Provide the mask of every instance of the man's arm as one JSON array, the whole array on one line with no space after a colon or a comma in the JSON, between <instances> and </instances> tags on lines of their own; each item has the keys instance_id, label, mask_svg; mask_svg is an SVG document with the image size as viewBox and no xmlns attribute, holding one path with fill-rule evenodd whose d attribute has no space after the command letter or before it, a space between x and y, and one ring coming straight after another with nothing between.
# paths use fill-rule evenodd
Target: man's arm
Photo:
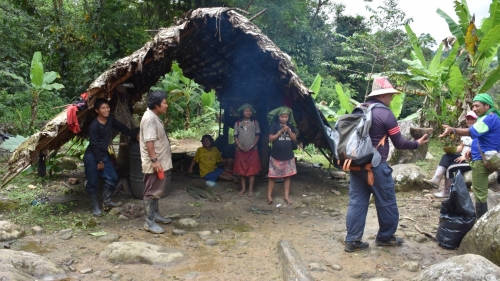
<instances>
[{"instance_id":1,"label":"man's arm","mask_svg":"<svg viewBox=\"0 0 500 281\"><path fill-rule=\"evenodd\" d=\"M394 115L390 110L386 109L385 108L387 115L384 123L386 131L396 149L417 149L421 145L428 142L427 135L425 135L421 138L415 141L412 141L404 139L401 133L400 128Z\"/></svg>"},{"instance_id":2,"label":"man's arm","mask_svg":"<svg viewBox=\"0 0 500 281\"><path fill-rule=\"evenodd\" d=\"M469 128L454 128L448 125L442 125L444 132L438 136L441 138L449 135L452 133L459 136L470 136L470 132Z\"/></svg>"},{"instance_id":3,"label":"man's arm","mask_svg":"<svg viewBox=\"0 0 500 281\"><path fill-rule=\"evenodd\" d=\"M161 167L161 165L158 160L155 152L154 145L154 141L148 141L144 144L146 144L146 148L149 156L152 162L152 166L154 171L157 172Z\"/></svg>"},{"instance_id":4,"label":"man's arm","mask_svg":"<svg viewBox=\"0 0 500 281\"><path fill-rule=\"evenodd\" d=\"M195 159L193 157L193 159L188 169L189 174L190 173L193 173L193 168L196 163Z\"/></svg>"},{"instance_id":5,"label":"man's arm","mask_svg":"<svg viewBox=\"0 0 500 281\"><path fill-rule=\"evenodd\" d=\"M110 114L109 119L111 119L112 123L111 123L113 128L121 132L132 138L136 138L138 141L139 137L139 134L135 132L119 121L112 115L111 116Z\"/></svg>"}]
</instances>

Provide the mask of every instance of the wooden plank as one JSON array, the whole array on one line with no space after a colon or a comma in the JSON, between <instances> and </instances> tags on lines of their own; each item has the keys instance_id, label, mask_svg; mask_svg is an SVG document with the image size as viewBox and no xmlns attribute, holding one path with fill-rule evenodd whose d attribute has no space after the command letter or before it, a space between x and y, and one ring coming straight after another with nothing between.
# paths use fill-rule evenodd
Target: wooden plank
<instances>
[{"instance_id":1,"label":"wooden plank","mask_svg":"<svg viewBox=\"0 0 500 281\"><path fill-rule=\"evenodd\" d=\"M316 280L312 277L291 243L285 240L281 240L278 244L278 249L279 257L281 261L283 273L283 281L312 281Z\"/></svg>"}]
</instances>

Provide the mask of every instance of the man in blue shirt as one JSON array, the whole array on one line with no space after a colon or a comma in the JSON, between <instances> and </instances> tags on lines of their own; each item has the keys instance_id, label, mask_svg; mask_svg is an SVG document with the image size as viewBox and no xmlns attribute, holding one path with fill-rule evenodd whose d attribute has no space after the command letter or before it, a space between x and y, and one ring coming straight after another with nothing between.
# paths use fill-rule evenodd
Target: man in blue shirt
<instances>
[{"instance_id":1,"label":"man in blue shirt","mask_svg":"<svg viewBox=\"0 0 500 281\"><path fill-rule=\"evenodd\" d=\"M453 133L460 136L471 136L473 140L471 147L471 151L468 156L471 160L472 176L472 184L475 197L476 217L478 219L488 211L487 201L488 187L488 177L493 171L486 169L482 160L481 152L490 151L500 151L500 120L500 112L495 108L495 104L491 96L486 93L482 93L475 96L473 100L473 110L478 117L477 121L471 128L453 128L447 125L443 125L444 131L439 137L443 137Z\"/></svg>"}]
</instances>

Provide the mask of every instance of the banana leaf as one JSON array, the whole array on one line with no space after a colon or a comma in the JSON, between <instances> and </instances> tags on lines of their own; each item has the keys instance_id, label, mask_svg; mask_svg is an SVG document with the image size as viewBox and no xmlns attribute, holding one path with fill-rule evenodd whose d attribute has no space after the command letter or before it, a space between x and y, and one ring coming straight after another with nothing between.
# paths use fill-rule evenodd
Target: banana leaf
<instances>
[{"instance_id":1,"label":"banana leaf","mask_svg":"<svg viewBox=\"0 0 500 281\"><path fill-rule=\"evenodd\" d=\"M441 62L440 67L441 68L448 68L455 62L459 47L459 44L453 44L453 46L447 58Z\"/></svg>"},{"instance_id":2,"label":"banana leaf","mask_svg":"<svg viewBox=\"0 0 500 281\"><path fill-rule=\"evenodd\" d=\"M467 30L470 20L470 13L468 7L468 6L465 0L462 0L462 3L455 1L455 7L454 7L456 15L458 16L459 20L459 25L461 26L463 33Z\"/></svg>"},{"instance_id":3,"label":"banana leaf","mask_svg":"<svg viewBox=\"0 0 500 281\"><path fill-rule=\"evenodd\" d=\"M444 18L448 25L449 29L453 36L455 36L459 45L463 45L465 42L465 37L460 25L459 25L449 16L443 11L441 9L437 9L437 13L443 18Z\"/></svg>"},{"instance_id":4,"label":"banana leaf","mask_svg":"<svg viewBox=\"0 0 500 281\"><path fill-rule=\"evenodd\" d=\"M478 90L478 93L482 93L486 92L490 89L499 81L500 75L500 65L498 65L494 70L490 72L488 76Z\"/></svg>"},{"instance_id":5,"label":"banana leaf","mask_svg":"<svg viewBox=\"0 0 500 281\"><path fill-rule=\"evenodd\" d=\"M318 74L317 74L314 81L313 82L311 86L311 90L312 90L314 94L312 95L313 99L316 99L316 97L319 93L321 85L322 77Z\"/></svg>"},{"instance_id":6,"label":"banana leaf","mask_svg":"<svg viewBox=\"0 0 500 281\"><path fill-rule=\"evenodd\" d=\"M489 33L491 29L500 24L500 2L497 0L493 0L490 5L489 12L489 17L483 20L483 22L480 29L483 34L484 35Z\"/></svg>"},{"instance_id":7,"label":"banana leaf","mask_svg":"<svg viewBox=\"0 0 500 281\"><path fill-rule=\"evenodd\" d=\"M413 53L417 59L419 59L422 65L425 67L427 66L427 63L424 56L417 37L415 33L414 33L409 25L405 25L405 28L408 36L412 45L413 49Z\"/></svg>"},{"instance_id":8,"label":"banana leaf","mask_svg":"<svg viewBox=\"0 0 500 281\"><path fill-rule=\"evenodd\" d=\"M500 38L500 25L497 25L497 26L491 29L481 40L478 47L478 54L479 52L478 60L482 58L482 57L487 58L495 55L496 48L498 48L498 46Z\"/></svg>"},{"instance_id":9,"label":"banana leaf","mask_svg":"<svg viewBox=\"0 0 500 281\"><path fill-rule=\"evenodd\" d=\"M394 95L389 107L397 119L400 115L402 110L403 104L405 97L406 93L402 92L399 94Z\"/></svg>"},{"instance_id":10,"label":"banana leaf","mask_svg":"<svg viewBox=\"0 0 500 281\"><path fill-rule=\"evenodd\" d=\"M450 69L450 76L448 84L450 90L455 97L458 98L464 93L463 91L465 86L465 82L458 66L457 65L453 65Z\"/></svg>"},{"instance_id":11,"label":"banana leaf","mask_svg":"<svg viewBox=\"0 0 500 281\"><path fill-rule=\"evenodd\" d=\"M338 96L341 107L341 108L345 109L348 113L351 113L353 109L353 107L349 101L349 97L345 94L341 85L342 84L337 83L335 86L336 91Z\"/></svg>"},{"instance_id":12,"label":"banana leaf","mask_svg":"<svg viewBox=\"0 0 500 281\"><path fill-rule=\"evenodd\" d=\"M476 44L479 40L476 34L476 30L475 23L471 21L467 30L465 38L465 42L466 48L469 53L473 55L475 55L476 51Z\"/></svg>"},{"instance_id":13,"label":"banana leaf","mask_svg":"<svg viewBox=\"0 0 500 281\"><path fill-rule=\"evenodd\" d=\"M438 48L436 53L430 63L428 69L432 75L436 75L438 68L441 62L441 58L443 46L443 43L441 43Z\"/></svg>"}]
</instances>

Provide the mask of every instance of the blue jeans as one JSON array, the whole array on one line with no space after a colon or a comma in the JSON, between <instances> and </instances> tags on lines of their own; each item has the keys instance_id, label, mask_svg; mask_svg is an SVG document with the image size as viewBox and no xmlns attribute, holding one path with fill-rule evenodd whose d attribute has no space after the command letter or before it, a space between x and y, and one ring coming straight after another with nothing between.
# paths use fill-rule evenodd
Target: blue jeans
<instances>
[{"instance_id":1,"label":"blue jeans","mask_svg":"<svg viewBox=\"0 0 500 281\"><path fill-rule=\"evenodd\" d=\"M89 194L96 194L98 187L98 180L99 176L105 179L105 184L104 188L112 192L113 192L118 182L118 176L113 165L108 156L102 158L104 165L104 170L97 170L98 163L93 154L91 153L86 153L83 158L85 170L86 179L87 179L86 189Z\"/></svg>"},{"instance_id":2,"label":"blue jeans","mask_svg":"<svg viewBox=\"0 0 500 281\"><path fill-rule=\"evenodd\" d=\"M350 179L349 202L346 221L347 233L345 240L347 242L361 241L364 231L369 204L370 194L374 194L379 226L379 230L375 239L381 241L391 239L397 229L399 218L399 212L397 207L394 183L392 177L392 169L387 163L383 162L376 167L372 167L374 178L374 186L369 186L367 180L367 171L350 171Z\"/></svg>"}]
</instances>

